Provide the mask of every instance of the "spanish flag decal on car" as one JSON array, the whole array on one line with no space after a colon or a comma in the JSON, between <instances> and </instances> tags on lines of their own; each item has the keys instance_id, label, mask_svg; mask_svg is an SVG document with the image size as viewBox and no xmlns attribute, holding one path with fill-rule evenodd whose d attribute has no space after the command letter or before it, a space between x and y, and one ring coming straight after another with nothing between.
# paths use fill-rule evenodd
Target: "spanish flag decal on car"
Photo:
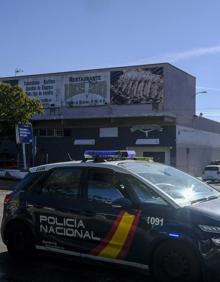
<instances>
[{"instance_id":1,"label":"spanish flag decal on car","mask_svg":"<svg viewBox=\"0 0 220 282\"><path fill-rule=\"evenodd\" d=\"M140 216L140 211L135 215L130 214L125 211L121 211L118 216L113 225L111 229L107 235L102 241L96 248L92 250L92 254L95 255L105 257L118 259L122 259L126 256L130 246L132 242L139 222Z\"/></svg>"}]
</instances>

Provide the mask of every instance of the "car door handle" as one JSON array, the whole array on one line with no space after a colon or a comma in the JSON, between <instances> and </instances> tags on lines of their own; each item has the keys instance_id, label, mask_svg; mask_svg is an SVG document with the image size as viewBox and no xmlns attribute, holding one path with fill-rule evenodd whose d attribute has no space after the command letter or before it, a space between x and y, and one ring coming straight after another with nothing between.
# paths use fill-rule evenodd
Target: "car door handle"
<instances>
[{"instance_id":1,"label":"car door handle","mask_svg":"<svg viewBox=\"0 0 220 282\"><path fill-rule=\"evenodd\" d=\"M43 208L43 205L39 203L35 203L33 204L31 203L27 203L27 207L30 208L37 208L38 209Z\"/></svg>"},{"instance_id":2,"label":"car door handle","mask_svg":"<svg viewBox=\"0 0 220 282\"><path fill-rule=\"evenodd\" d=\"M88 210L84 210L83 212L82 210L82 215L89 217L91 217L96 215L96 212Z\"/></svg>"}]
</instances>

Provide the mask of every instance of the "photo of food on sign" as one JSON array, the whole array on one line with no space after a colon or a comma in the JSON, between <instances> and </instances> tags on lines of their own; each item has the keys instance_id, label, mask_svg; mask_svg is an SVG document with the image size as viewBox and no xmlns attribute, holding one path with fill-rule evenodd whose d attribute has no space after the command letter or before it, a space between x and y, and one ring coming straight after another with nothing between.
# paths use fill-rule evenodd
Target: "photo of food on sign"
<instances>
[{"instance_id":1,"label":"photo of food on sign","mask_svg":"<svg viewBox=\"0 0 220 282\"><path fill-rule=\"evenodd\" d=\"M159 103L162 101L163 97L164 80L163 75L163 68L154 68L150 69L139 68L135 69L127 69L123 71L117 71L111 72L111 104L139 104Z\"/></svg>"}]
</instances>

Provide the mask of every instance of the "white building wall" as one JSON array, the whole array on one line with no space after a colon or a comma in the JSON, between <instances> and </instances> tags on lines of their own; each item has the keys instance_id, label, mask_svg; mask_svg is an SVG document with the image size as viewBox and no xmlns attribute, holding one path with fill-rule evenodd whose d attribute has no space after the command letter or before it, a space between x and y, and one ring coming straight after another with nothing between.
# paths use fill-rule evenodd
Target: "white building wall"
<instances>
[{"instance_id":1,"label":"white building wall","mask_svg":"<svg viewBox=\"0 0 220 282\"><path fill-rule=\"evenodd\" d=\"M207 165L210 161L220 159L220 134L191 128L182 126L176 126L176 167L192 174L196 176L201 176L203 170L205 165Z\"/></svg>"}]
</instances>

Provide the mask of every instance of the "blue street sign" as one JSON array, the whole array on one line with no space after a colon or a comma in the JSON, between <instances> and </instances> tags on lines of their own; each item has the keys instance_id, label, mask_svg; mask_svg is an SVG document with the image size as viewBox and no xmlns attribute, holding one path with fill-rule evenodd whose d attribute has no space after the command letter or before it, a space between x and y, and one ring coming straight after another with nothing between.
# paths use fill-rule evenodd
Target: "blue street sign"
<instances>
[{"instance_id":1,"label":"blue street sign","mask_svg":"<svg viewBox=\"0 0 220 282\"><path fill-rule=\"evenodd\" d=\"M18 124L16 127L16 139L17 143L21 143L28 144L32 143L33 139L33 134L32 125L30 124Z\"/></svg>"}]
</instances>

